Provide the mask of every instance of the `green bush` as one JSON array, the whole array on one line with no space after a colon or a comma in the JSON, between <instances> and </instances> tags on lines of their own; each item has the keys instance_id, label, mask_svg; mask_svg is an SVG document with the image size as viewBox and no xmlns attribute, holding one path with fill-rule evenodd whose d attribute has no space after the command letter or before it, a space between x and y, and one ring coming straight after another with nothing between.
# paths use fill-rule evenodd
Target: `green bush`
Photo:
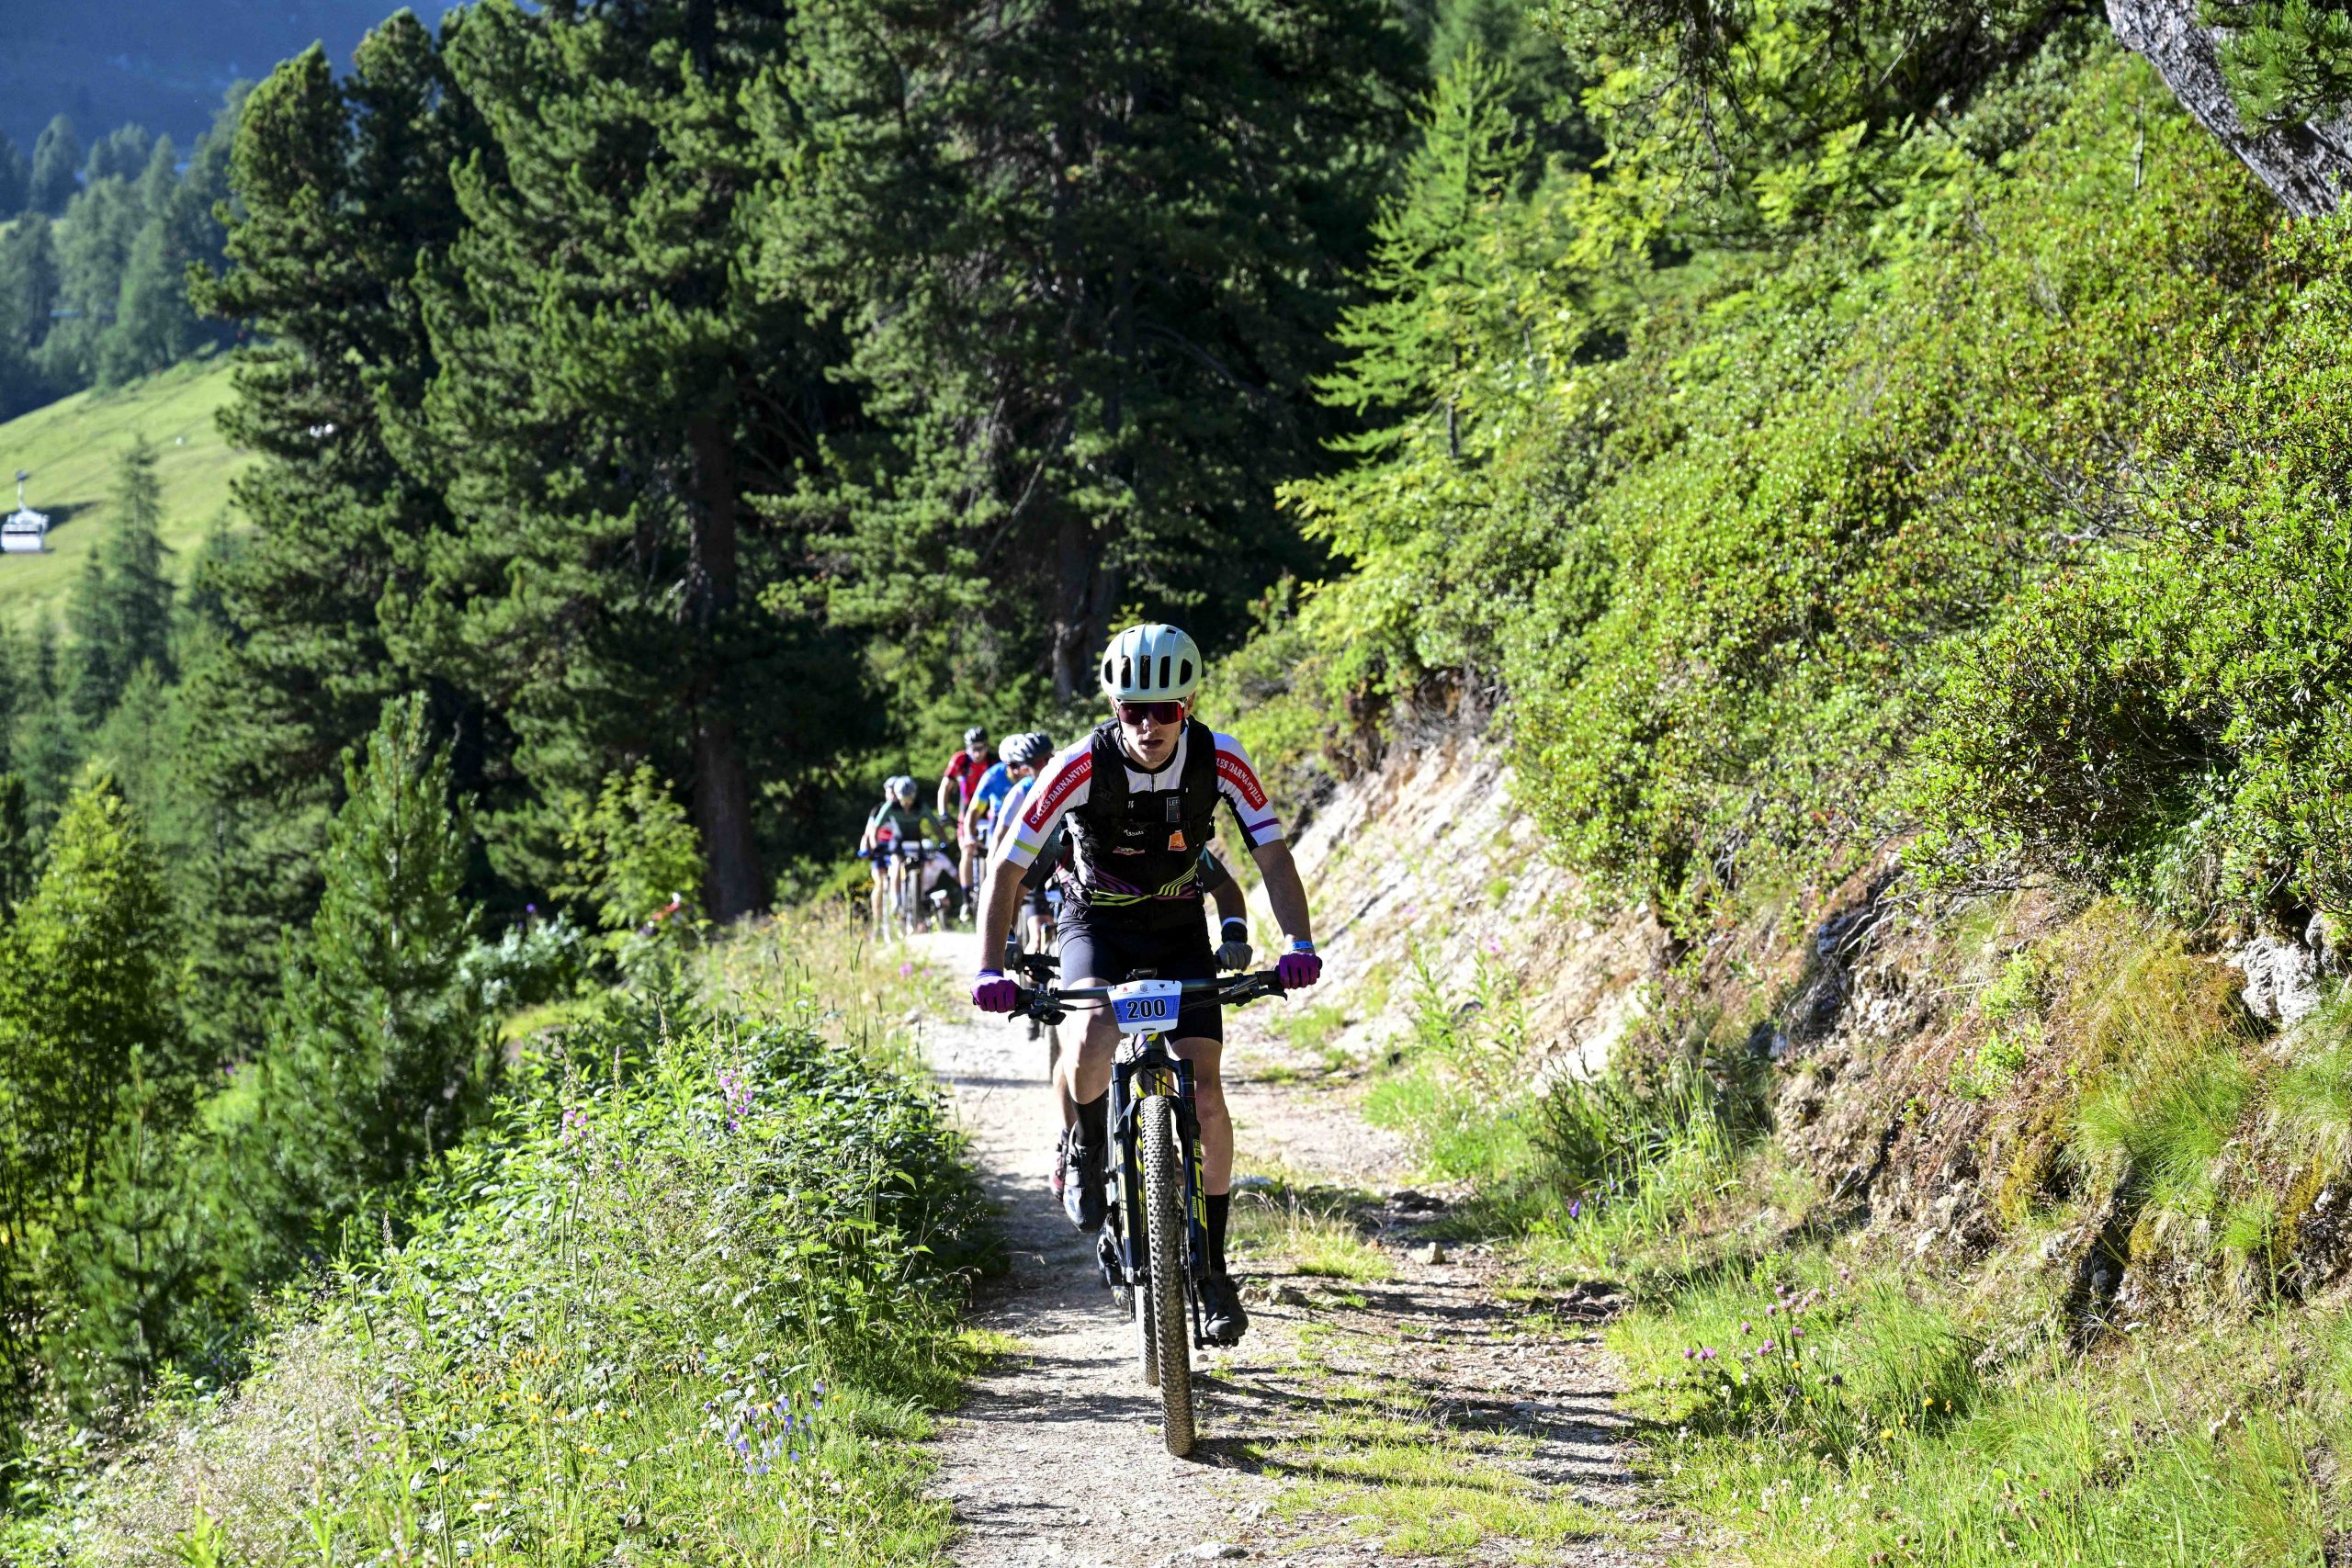
<instances>
[{"instance_id":1,"label":"green bush","mask_svg":"<svg viewBox=\"0 0 2352 1568\"><path fill-rule=\"evenodd\" d=\"M1928 852L1968 849L1960 864L2007 860L2027 869L2146 888L2191 911L2222 897L2245 905L2352 906L2352 566L2342 479L2352 456L2342 411L2352 393L2352 290L2344 278L2352 242L2332 223L2301 226L2278 239L2256 297L2181 340L2151 380L2145 434L2132 456L2142 491L2113 542L2080 572L2028 593L2001 626L1956 666L1921 749L1917 800L1931 827Z\"/></svg>"},{"instance_id":2,"label":"green bush","mask_svg":"<svg viewBox=\"0 0 2352 1568\"><path fill-rule=\"evenodd\" d=\"M315 1322L282 1328L237 1400L183 1412L137 1463L60 1489L83 1501L0 1538L0 1554L14 1562L171 1560L268 1564L368 1561L430 1547L437 1561L507 1564L614 1560L654 1544L683 1560L899 1562L929 1557L947 1522L899 1446L970 1362L954 1323L964 1271L980 1259L984 1210L929 1089L784 1019L718 1018L673 998L620 1000L526 1066L492 1130L435 1169L404 1209L407 1240L332 1283Z\"/></svg>"}]
</instances>

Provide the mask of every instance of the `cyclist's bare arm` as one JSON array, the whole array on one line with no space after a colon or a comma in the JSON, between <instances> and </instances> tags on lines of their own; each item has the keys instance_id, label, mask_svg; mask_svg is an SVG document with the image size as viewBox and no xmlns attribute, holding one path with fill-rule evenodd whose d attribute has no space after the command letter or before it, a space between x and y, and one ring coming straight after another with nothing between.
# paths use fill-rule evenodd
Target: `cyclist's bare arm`
<instances>
[{"instance_id":1,"label":"cyclist's bare arm","mask_svg":"<svg viewBox=\"0 0 2352 1568\"><path fill-rule=\"evenodd\" d=\"M979 899L978 970L994 970L1001 964L1014 917L1023 895L1023 867L1012 863L1007 857L1000 853L989 858L987 877Z\"/></svg>"},{"instance_id":2,"label":"cyclist's bare arm","mask_svg":"<svg viewBox=\"0 0 2352 1568\"><path fill-rule=\"evenodd\" d=\"M1306 897L1287 841L1279 839L1256 846L1251 852L1262 878L1270 910L1285 938L1312 942L1311 924Z\"/></svg>"},{"instance_id":3,"label":"cyclist's bare arm","mask_svg":"<svg viewBox=\"0 0 2352 1568\"><path fill-rule=\"evenodd\" d=\"M1227 919L1240 919L1247 923L1248 912L1245 894L1237 879L1233 878L1228 872L1215 887L1212 895L1220 925Z\"/></svg>"}]
</instances>

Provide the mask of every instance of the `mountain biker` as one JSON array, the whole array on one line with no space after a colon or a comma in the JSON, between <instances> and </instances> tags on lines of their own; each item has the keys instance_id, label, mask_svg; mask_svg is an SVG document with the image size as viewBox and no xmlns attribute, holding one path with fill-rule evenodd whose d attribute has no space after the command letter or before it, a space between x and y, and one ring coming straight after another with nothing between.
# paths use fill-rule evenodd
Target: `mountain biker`
<instances>
[{"instance_id":1,"label":"mountain biker","mask_svg":"<svg viewBox=\"0 0 2352 1568\"><path fill-rule=\"evenodd\" d=\"M1005 739L1001 758L1013 781L980 848L984 858L992 856L1016 827L1021 807L1034 784L1036 770L1051 758L1053 748L1050 737L1043 732L1028 732ZM1056 856L1041 855L1030 867L1032 874L1024 877L1021 915L1026 944L1042 950L1052 912L1046 882Z\"/></svg>"},{"instance_id":2,"label":"mountain biker","mask_svg":"<svg viewBox=\"0 0 2352 1568\"><path fill-rule=\"evenodd\" d=\"M886 781L884 801L869 815L861 836L857 853L873 863L870 902L874 928L877 935L887 930L892 848L899 842L923 840L944 840L944 832L937 818L929 812L916 809L920 785L910 775L894 775Z\"/></svg>"},{"instance_id":3,"label":"mountain biker","mask_svg":"<svg viewBox=\"0 0 2352 1568\"><path fill-rule=\"evenodd\" d=\"M1011 1012L1018 987L997 969L1026 868L1058 827L1070 833L1070 863L1056 874L1064 899L1057 921L1065 984L1072 988L1122 982L1137 967L1165 978L1213 978L1216 964L1202 914L1197 854L1213 831L1217 801L1230 808L1259 867L1273 918L1290 943L1277 964L1285 987L1303 987L1319 979L1307 902L1278 820L1240 743L1189 717L1204 665L1193 639L1173 626L1148 624L1129 627L1113 639L1100 664L1102 690L1114 706L1114 718L1053 758L1033 785L1013 833L993 857L980 911L980 957L972 999L984 1011ZM1183 1008L1170 1050L1193 1062L1211 1259L1202 1295L1204 1337L1218 1345L1237 1342L1248 1323L1224 1258L1232 1163L1232 1130L1219 1073L1222 1042L1221 1006L1196 1001ZM1107 1098L1118 1033L1106 1008L1086 1007L1087 1024L1071 1070L1077 1121L1065 1135L1065 1210L1081 1231L1098 1230L1103 1221L1102 1179L1108 1148Z\"/></svg>"},{"instance_id":4,"label":"mountain biker","mask_svg":"<svg viewBox=\"0 0 2352 1568\"><path fill-rule=\"evenodd\" d=\"M1218 972L1247 970L1251 959L1246 898L1240 885L1212 849L1204 847L1196 859L1200 889L1213 900L1221 931L1214 958ZM1065 1056L1055 1062L1050 1079L1061 1117L1062 1139L1047 1184L1057 1201L1067 1201L1071 1140L1069 1134L1080 1120L1080 1106L1071 1079L1072 1057ZM1047 864L1054 852L1051 845L1023 875L1024 887L1046 880L1038 873L1059 868Z\"/></svg>"},{"instance_id":5,"label":"mountain biker","mask_svg":"<svg viewBox=\"0 0 2352 1568\"><path fill-rule=\"evenodd\" d=\"M974 865L988 856L1003 805L1016 780L1030 775L1032 766L1016 767L1012 760L1013 750L1026 740L1025 733L1006 734L997 748L996 760L981 775L966 802L957 827L968 906Z\"/></svg>"},{"instance_id":6,"label":"mountain biker","mask_svg":"<svg viewBox=\"0 0 2352 1568\"><path fill-rule=\"evenodd\" d=\"M963 748L950 757L942 773L937 792L937 812L941 820L960 824L980 782L994 761L987 742L986 731L978 725L965 730ZM976 846L959 834L960 858L959 874L967 903L970 903L975 875Z\"/></svg>"}]
</instances>

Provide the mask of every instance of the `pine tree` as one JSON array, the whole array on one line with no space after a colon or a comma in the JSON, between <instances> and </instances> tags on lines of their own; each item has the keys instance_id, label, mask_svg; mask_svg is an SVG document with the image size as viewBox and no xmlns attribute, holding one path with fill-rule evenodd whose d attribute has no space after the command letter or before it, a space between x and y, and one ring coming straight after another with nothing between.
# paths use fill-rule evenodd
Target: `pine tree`
<instances>
[{"instance_id":1,"label":"pine tree","mask_svg":"<svg viewBox=\"0 0 2352 1568\"><path fill-rule=\"evenodd\" d=\"M353 77L338 85L319 48L284 63L245 99L232 140L208 136L188 170L187 186L233 186L237 220L225 243L226 268L194 288L197 307L241 327L233 400L221 415L227 434L260 457L232 487L251 538L211 581L225 628L190 664L191 782L217 813L201 883L208 902L192 915L206 1035L223 1046L256 1036L277 982L279 942L307 923L320 897L320 861L341 774L336 759L369 733L388 695L422 679L393 658L382 627L414 593L422 560L448 523L440 495L388 450L379 406L413 407L435 366L412 288L419 267L447 243L458 222L448 174L479 139L432 36L405 10L370 32L356 52ZM469 788L500 766L503 741L482 715L443 687L438 705L458 734Z\"/></svg>"},{"instance_id":2,"label":"pine tree","mask_svg":"<svg viewBox=\"0 0 2352 1568\"><path fill-rule=\"evenodd\" d=\"M21 151L5 133L0 133L0 219L12 217L23 211L27 206L30 185L30 165Z\"/></svg>"},{"instance_id":3,"label":"pine tree","mask_svg":"<svg viewBox=\"0 0 2352 1568\"><path fill-rule=\"evenodd\" d=\"M1530 150L1509 107L1511 78L1499 63L1474 42L1463 49L1437 81L1422 141L1404 168L1399 195L1385 205L1374 227L1375 249L1367 278L1376 297L1349 311L1335 336L1351 356L1320 384L1326 397L1358 412L1376 412L1386 422L1347 444L1353 450L1378 452L1391 449L1403 435L1395 420L1437 417L1449 426L1449 446L1459 448L1449 384L1463 359L1489 268L1477 245L1526 168Z\"/></svg>"},{"instance_id":4,"label":"pine tree","mask_svg":"<svg viewBox=\"0 0 2352 1568\"><path fill-rule=\"evenodd\" d=\"M49 217L37 212L26 215L0 232L0 418L7 418L49 400L50 390L36 367L34 354L47 335L59 288L58 264Z\"/></svg>"},{"instance_id":5,"label":"pine tree","mask_svg":"<svg viewBox=\"0 0 2352 1568\"><path fill-rule=\"evenodd\" d=\"M91 145L84 168L85 185L91 185L111 176L128 181L136 180L147 167L155 142L142 126L127 122Z\"/></svg>"},{"instance_id":6,"label":"pine tree","mask_svg":"<svg viewBox=\"0 0 2352 1568\"><path fill-rule=\"evenodd\" d=\"M421 697L390 703L362 757L345 759L346 802L334 819L325 859L325 893L307 937L288 960L259 1077L261 1103L252 1147L271 1167L277 1223L288 1234L329 1237L368 1191L406 1179L456 1140L490 1089L496 1053L457 967L469 944L471 912L459 895L472 840L467 811L451 807L448 756L431 743Z\"/></svg>"},{"instance_id":7,"label":"pine tree","mask_svg":"<svg viewBox=\"0 0 2352 1568\"><path fill-rule=\"evenodd\" d=\"M2352 16L2342 5L2303 0L2208 0L2202 10L2206 24L2226 29L2219 54L2239 110L2251 124L2288 124L2335 118L2352 103Z\"/></svg>"},{"instance_id":8,"label":"pine tree","mask_svg":"<svg viewBox=\"0 0 2352 1568\"><path fill-rule=\"evenodd\" d=\"M908 638L957 614L997 625L1007 610L1040 604L1043 627L1021 627L1060 697L1077 692L1113 613L1137 593L1236 604L1299 554L1295 528L1272 504L1274 482L1317 467L1325 417L1302 389L1329 364L1328 332L1351 291L1382 166L1421 75L1389 5L1365 0L1270 7L1240 0L1074 0L1012 9L980 0L835 0L803 9L804 68L771 78L766 118L786 143L804 133L815 143L776 185L766 265L775 288L814 293L857 329L856 371L890 434L858 484L839 487L838 544L854 578L835 597L836 611Z\"/></svg>"},{"instance_id":9,"label":"pine tree","mask_svg":"<svg viewBox=\"0 0 2352 1568\"><path fill-rule=\"evenodd\" d=\"M67 687L68 705L78 724L93 729L112 711L135 671L149 666L166 681L171 674L172 583L164 568L161 486L155 473L156 453L142 434L138 434L118 463L115 525L87 563L70 605L68 620L74 641L74 661Z\"/></svg>"},{"instance_id":10,"label":"pine tree","mask_svg":"<svg viewBox=\"0 0 2352 1568\"><path fill-rule=\"evenodd\" d=\"M96 375L104 340L113 325L130 251L147 218L135 187L119 177L110 177L74 194L57 230L61 316L54 321L39 354L43 369L54 381L75 387L87 385Z\"/></svg>"},{"instance_id":11,"label":"pine tree","mask_svg":"<svg viewBox=\"0 0 2352 1568\"><path fill-rule=\"evenodd\" d=\"M36 141L30 166L28 206L33 210L54 216L62 214L77 189L77 169L83 155L69 117L60 113L43 129Z\"/></svg>"},{"instance_id":12,"label":"pine tree","mask_svg":"<svg viewBox=\"0 0 2352 1568\"><path fill-rule=\"evenodd\" d=\"M76 790L51 837L48 859L30 897L17 908L10 931L11 963L0 972L0 1084L11 1122L0 1143L0 1224L12 1237L70 1226L67 1210L74 1194L90 1191L131 1074L133 1052L143 1052L144 1071L160 1083L191 1083L198 1066L179 1021L175 928L163 880L138 820L111 778L101 772Z\"/></svg>"},{"instance_id":13,"label":"pine tree","mask_svg":"<svg viewBox=\"0 0 2352 1568\"><path fill-rule=\"evenodd\" d=\"M665 0L527 13L511 0L471 7L449 51L457 83L490 127L495 152L459 171L458 191L468 221L429 297L437 374L414 453L431 463L464 525L458 546L435 555L431 616L419 615L417 649L458 684L484 693L517 734L516 765L545 804L593 790L606 771L639 758L685 783L707 857L703 893L723 919L764 905L768 893L753 818L755 788L828 766L859 720L846 659L806 613L786 618L808 554L805 539L775 524L842 407L827 377L832 353L799 309L760 288L742 265L761 180L774 171L742 96L786 45L775 7L730 0ZM532 818L493 824L493 853L519 877L545 886L558 869L560 817L548 803Z\"/></svg>"},{"instance_id":14,"label":"pine tree","mask_svg":"<svg viewBox=\"0 0 2352 1568\"><path fill-rule=\"evenodd\" d=\"M188 1190L196 1140L191 1135L192 1083L159 1079L148 1070L145 1048L135 1048L88 1194L77 1204L74 1223L62 1244L60 1275L68 1296L41 1359L63 1382L72 1405L85 1419L134 1404L162 1365L187 1343L186 1310L203 1284L218 1239L204 1234Z\"/></svg>"},{"instance_id":15,"label":"pine tree","mask_svg":"<svg viewBox=\"0 0 2352 1568\"><path fill-rule=\"evenodd\" d=\"M16 910L33 889L35 873L35 846L32 840L25 781L15 773L0 773L0 920L13 919Z\"/></svg>"}]
</instances>

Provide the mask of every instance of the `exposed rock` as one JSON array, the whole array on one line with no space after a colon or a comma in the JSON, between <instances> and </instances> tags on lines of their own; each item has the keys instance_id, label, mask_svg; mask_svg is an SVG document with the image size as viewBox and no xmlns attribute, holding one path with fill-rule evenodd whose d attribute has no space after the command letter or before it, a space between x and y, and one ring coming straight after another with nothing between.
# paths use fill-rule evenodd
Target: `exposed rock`
<instances>
[{"instance_id":1,"label":"exposed rock","mask_svg":"<svg viewBox=\"0 0 2352 1568\"><path fill-rule=\"evenodd\" d=\"M2247 983L2240 994L2248 1009L2258 1017L2290 1027L2316 1010L2321 1002L2319 956L2309 948L2292 940L2266 933L2257 935L2223 960L2245 974Z\"/></svg>"},{"instance_id":2,"label":"exposed rock","mask_svg":"<svg viewBox=\"0 0 2352 1568\"><path fill-rule=\"evenodd\" d=\"M1415 1251L1414 1258L1425 1266L1438 1266L1448 1262L1448 1256L1443 1247L1435 1241Z\"/></svg>"}]
</instances>

